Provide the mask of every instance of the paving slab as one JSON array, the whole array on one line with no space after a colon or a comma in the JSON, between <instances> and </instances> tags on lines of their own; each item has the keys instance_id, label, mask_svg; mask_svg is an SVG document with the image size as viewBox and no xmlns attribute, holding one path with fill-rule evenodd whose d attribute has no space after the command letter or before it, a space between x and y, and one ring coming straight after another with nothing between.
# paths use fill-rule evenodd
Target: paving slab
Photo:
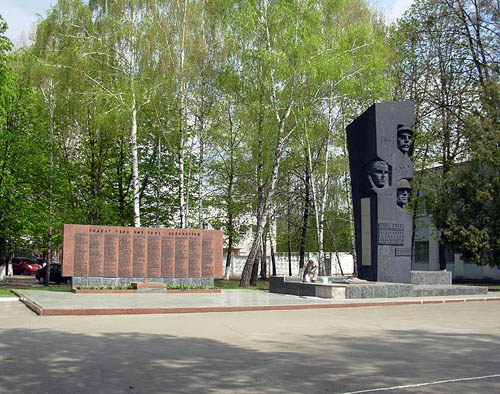
<instances>
[{"instance_id":1,"label":"paving slab","mask_svg":"<svg viewBox=\"0 0 500 394\"><path fill-rule=\"evenodd\" d=\"M270 310L289 310L296 309L388 306L420 304L483 301L500 301L500 295L493 294L479 295L434 297L409 297L335 300L322 298L271 293L267 291L243 290L223 290L218 294L164 294L154 293L140 294L76 294L69 292L46 291L40 290L15 290L21 299L31 310L40 315L101 315L134 314L190 313L211 312L228 312Z\"/></svg>"},{"instance_id":2,"label":"paving slab","mask_svg":"<svg viewBox=\"0 0 500 394\"><path fill-rule=\"evenodd\" d=\"M354 392L400 394L461 394L500 393L500 302L465 302L389 307L289 310L248 312L93 316L37 316L19 302L0 303L0 393L67 394L147 394L151 393L214 394L303 394L342 394Z\"/></svg>"}]
</instances>

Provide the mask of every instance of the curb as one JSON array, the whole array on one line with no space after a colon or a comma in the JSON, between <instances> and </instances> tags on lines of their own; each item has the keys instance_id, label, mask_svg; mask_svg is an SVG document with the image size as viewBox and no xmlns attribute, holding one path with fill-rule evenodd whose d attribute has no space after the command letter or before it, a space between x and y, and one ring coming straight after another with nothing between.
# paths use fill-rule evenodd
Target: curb
<instances>
[{"instance_id":1,"label":"curb","mask_svg":"<svg viewBox=\"0 0 500 394\"><path fill-rule=\"evenodd\" d=\"M500 297L482 298L449 299L433 300L413 300L378 302L361 302L338 304L320 304L298 305L255 306L201 307L181 308L177 307L171 308L92 308L70 309L45 309L22 296L21 300L30 309L39 315L53 316L72 315L120 315L143 314L169 314L231 312L265 311L288 310L321 309L334 309L360 307L394 306L411 305L445 304L449 303L487 301L500 301Z\"/></svg>"},{"instance_id":2,"label":"curb","mask_svg":"<svg viewBox=\"0 0 500 394\"><path fill-rule=\"evenodd\" d=\"M25 304L28 308L34 312L39 315L43 315L44 309L24 296L21 292L15 289L10 290L19 297L19 301L20 301Z\"/></svg>"},{"instance_id":3,"label":"curb","mask_svg":"<svg viewBox=\"0 0 500 394\"><path fill-rule=\"evenodd\" d=\"M19 298L17 297L0 297L0 302L18 301L19 301Z\"/></svg>"}]
</instances>

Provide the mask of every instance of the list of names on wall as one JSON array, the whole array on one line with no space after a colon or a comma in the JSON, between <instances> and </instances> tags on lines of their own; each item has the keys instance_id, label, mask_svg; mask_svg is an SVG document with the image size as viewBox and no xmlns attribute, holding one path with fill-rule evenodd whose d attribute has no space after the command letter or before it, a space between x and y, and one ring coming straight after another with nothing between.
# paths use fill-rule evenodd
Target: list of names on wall
<instances>
[{"instance_id":1,"label":"list of names on wall","mask_svg":"<svg viewBox=\"0 0 500 394\"><path fill-rule=\"evenodd\" d=\"M168 229L135 228L104 226L65 225L63 236L63 275L74 276L139 278L213 278L222 276L222 231L210 230L190 230Z\"/></svg>"}]
</instances>

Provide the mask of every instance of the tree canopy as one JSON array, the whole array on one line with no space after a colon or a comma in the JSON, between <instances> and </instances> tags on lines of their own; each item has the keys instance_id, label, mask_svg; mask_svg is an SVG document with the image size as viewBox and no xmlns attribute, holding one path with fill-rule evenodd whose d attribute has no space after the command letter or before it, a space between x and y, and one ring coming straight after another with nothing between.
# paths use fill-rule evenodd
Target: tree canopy
<instances>
[{"instance_id":1,"label":"tree canopy","mask_svg":"<svg viewBox=\"0 0 500 394\"><path fill-rule=\"evenodd\" d=\"M263 0L105 1L59 0L37 26L32 44L15 51L4 34L6 23L0 18L0 253L7 256L17 245L47 245L50 154L54 156L51 197L55 244L60 243L62 223L140 226L191 227L224 229L229 250L250 234L254 239L241 284L247 286L265 252L266 239L274 238L280 251L353 251L351 209L344 127L375 101L414 99L418 118L411 153L418 169L441 165L440 176L415 181L426 187L426 205L442 235L442 246L453 245L471 260L498 264L498 152L499 5L477 0L416 0L411 9L395 26L387 26L363 0ZM51 152L48 147L49 133L55 138ZM480 197L471 191L481 189Z\"/></svg>"}]
</instances>

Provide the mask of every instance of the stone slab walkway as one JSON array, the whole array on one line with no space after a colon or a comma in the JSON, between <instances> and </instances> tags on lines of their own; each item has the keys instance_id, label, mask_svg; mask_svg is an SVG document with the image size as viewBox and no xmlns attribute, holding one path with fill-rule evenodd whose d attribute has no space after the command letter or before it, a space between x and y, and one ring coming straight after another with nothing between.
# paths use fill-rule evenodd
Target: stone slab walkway
<instances>
[{"instance_id":1,"label":"stone slab walkway","mask_svg":"<svg viewBox=\"0 0 500 394\"><path fill-rule=\"evenodd\" d=\"M419 297L381 298L346 300L336 300L271 293L266 291L246 290L224 290L219 294L160 294L156 293L146 294L76 294L68 292L33 290L15 290L21 299L31 310L40 315L97 315L142 314L190 313L277 310L307 309L316 308L334 308L384 306L411 305L439 303L490 301L500 301L500 294L436 297Z\"/></svg>"}]
</instances>

